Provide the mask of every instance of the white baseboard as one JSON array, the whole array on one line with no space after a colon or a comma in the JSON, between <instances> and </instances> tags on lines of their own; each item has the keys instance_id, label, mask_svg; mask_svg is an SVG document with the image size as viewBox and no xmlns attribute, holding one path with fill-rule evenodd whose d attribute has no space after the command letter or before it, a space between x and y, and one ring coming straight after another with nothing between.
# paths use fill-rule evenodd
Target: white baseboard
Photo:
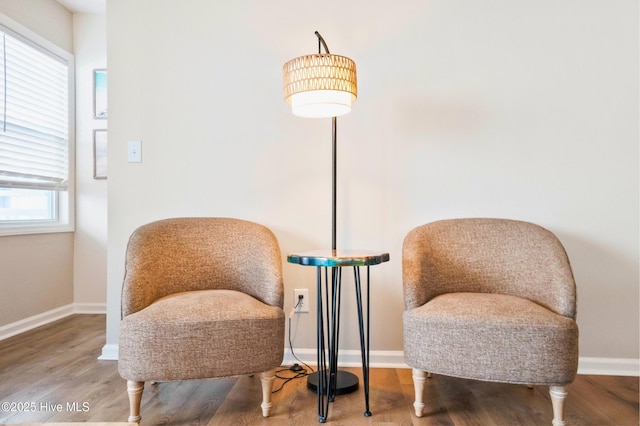
<instances>
[{"instance_id":1,"label":"white baseboard","mask_svg":"<svg viewBox=\"0 0 640 426\"><path fill-rule=\"evenodd\" d=\"M617 376L640 376L640 359L614 358L604 358L580 357L579 360L578 374L608 375Z\"/></svg>"},{"instance_id":2,"label":"white baseboard","mask_svg":"<svg viewBox=\"0 0 640 426\"><path fill-rule=\"evenodd\" d=\"M63 318L73 314L73 304L69 304L61 307L26 318L4 326L0 327L0 340L2 340L49 323Z\"/></svg>"},{"instance_id":3,"label":"white baseboard","mask_svg":"<svg viewBox=\"0 0 640 426\"><path fill-rule=\"evenodd\" d=\"M585 375L639 376L640 376L640 359L603 358L579 357L578 374ZM370 351L370 368L411 368L404 362L404 355L403 351ZM315 349L294 349L296 360L288 347L285 354L283 365L288 365L301 361L310 365L316 365L316 353ZM347 350L339 352L339 365L343 367L357 367L361 366L361 356L359 350Z\"/></svg>"},{"instance_id":4,"label":"white baseboard","mask_svg":"<svg viewBox=\"0 0 640 426\"><path fill-rule=\"evenodd\" d=\"M118 359L118 345L116 344L105 344L102 349L102 354L97 358L100 360L106 360L117 361Z\"/></svg>"},{"instance_id":5,"label":"white baseboard","mask_svg":"<svg viewBox=\"0 0 640 426\"><path fill-rule=\"evenodd\" d=\"M106 314L106 303L74 303L74 314Z\"/></svg>"},{"instance_id":6,"label":"white baseboard","mask_svg":"<svg viewBox=\"0 0 640 426\"><path fill-rule=\"evenodd\" d=\"M106 303L73 303L50 310L0 327L0 340L5 339L61 319L74 314L106 314Z\"/></svg>"},{"instance_id":7,"label":"white baseboard","mask_svg":"<svg viewBox=\"0 0 640 426\"><path fill-rule=\"evenodd\" d=\"M403 351L377 351L371 350L369 360L370 368L410 368L404 361L404 355ZM286 348L284 358L283 365L288 365L297 362L303 362L310 365L316 365L317 361L316 349L294 349L293 355L290 349ZM362 364L361 354L359 350L339 350L339 366L344 367L360 367Z\"/></svg>"}]
</instances>

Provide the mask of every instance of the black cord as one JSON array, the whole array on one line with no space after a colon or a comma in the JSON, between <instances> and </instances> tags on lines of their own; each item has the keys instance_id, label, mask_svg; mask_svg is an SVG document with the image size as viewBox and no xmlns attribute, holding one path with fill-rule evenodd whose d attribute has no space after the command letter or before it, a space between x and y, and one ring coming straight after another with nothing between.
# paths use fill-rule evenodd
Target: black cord
<instances>
[{"instance_id":1,"label":"black cord","mask_svg":"<svg viewBox=\"0 0 640 426\"><path fill-rule=\"evenodd\" d=\"M280 387L272 391L272 393L276 393L282 390L286 384L292 380L305 377L310 374L305 370L294 372L289 368L283 368L276 371L275 377L279 379L284 380ZM286 377L278 374L284 372L288 372L296 373L290 377Z\"/></svg>"},{"instance_id":2,"label":"black cord","mask_svg":"<svg viewBox=\"0 0 640 426\"><path fill-rule=\"evenodd\" d=\"M295 355L292 344L291 335L291 318L289 318L289 330L288 337L290 350L293 357L299 362L309 369L311 373L307 373L310 374L313 372L313 369L308 365L302 361ZM295 306L294 305L294 310L297 309L302 302L302 297L299 297L297 302Z\"/></svg>"},{"instance_id":3,"label":"black cord","mask_svg":"<svg viewBox=\"0 0 640 426\"><path fill-rule=\"evenodd\" d=\"M282 368L276 371L275 377L284 381L280 387L272 391L272 393L276 393L283 389L286 384L292 380L300 378L306 377L315 371L308 365L304 362L299 359L295 354L293 349L291 335L291 316L288 319L289 324L288 333L288 338L290 350L292 355L300 364L304 365L304 367L300 367L300 370L292 370L292 367L286 368ZM291 372L295 373L294 375L289 377L280 375L278 374L285 372ZM302 298L299 298L296 304L293 309L296 310L302 302Z\"/></svg>"},{"instance_id":4,"label":"black cord","mask_svg":"<svg viewBox=\"0 0 640 426\"><path fill-rule=\"evenodd\" d=\"M310 374L314 371L311 367L304 362L299 359L295 354L293 350L291 338L291 318L289 318L289 344L291 353L294 358L303 365L310 370Z\"/></svg>"}]
</instances>

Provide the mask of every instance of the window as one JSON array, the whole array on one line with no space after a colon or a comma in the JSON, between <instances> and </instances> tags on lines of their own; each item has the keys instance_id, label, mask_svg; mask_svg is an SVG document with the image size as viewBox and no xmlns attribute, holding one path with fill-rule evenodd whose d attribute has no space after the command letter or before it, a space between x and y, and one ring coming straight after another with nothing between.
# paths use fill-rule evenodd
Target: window
<instances>
[{"instance_id":1,"label":"window","mask_svg":"<svg viewBox=\"0 0 640 426\"><path fill-rule=\"evenodd\" d=\"M69 231L73 229L71 218L72 205L71 128L73 61L72 56L26 30L19 31L0 25L0 234Z\"/></svg>"}]
</instances>

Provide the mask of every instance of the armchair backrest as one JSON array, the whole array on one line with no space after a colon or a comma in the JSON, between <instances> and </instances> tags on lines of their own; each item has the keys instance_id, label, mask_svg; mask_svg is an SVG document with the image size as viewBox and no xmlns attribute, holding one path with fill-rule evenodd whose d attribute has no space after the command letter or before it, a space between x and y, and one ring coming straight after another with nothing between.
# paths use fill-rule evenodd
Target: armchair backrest
<instances>
[{"instance_id":1,"label":"armchair backrest","mask_svg":"<svg viewBox=\"0 0 640 426\"><path fill-rule=\"evenodd\" d=\"M179 292L213 289L230 289L244 292L270 305L282 307L284 297L281 254L277 238L269 229L257 223L231 218L174 218L153 222L137 228L132 234L128 242L121 305L123 317L140 310L162 297Z\"/></svg>"},{"instance_id":2,"label":"armchair backrest","mask_svg":"<svg viewBox=\"0 0 640 426\"><path fill-rule=\"evenodd\" d=\"M403 285L405 309L410 309L424 304L437 295L455 292L472 292L497 293L518 296L535 302L559 314L573 318L576 314L576 289L573 274L564 247L553 233L535 224L507 219L473 218L443 220L420 226L407 233L403 247Z\"/></svg>"}]
</instances>

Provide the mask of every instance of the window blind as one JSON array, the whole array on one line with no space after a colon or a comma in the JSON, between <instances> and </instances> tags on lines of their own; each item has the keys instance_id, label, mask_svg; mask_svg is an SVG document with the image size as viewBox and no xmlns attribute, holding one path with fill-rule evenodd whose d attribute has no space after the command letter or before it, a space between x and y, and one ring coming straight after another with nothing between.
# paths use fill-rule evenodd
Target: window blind
<instances>
[{"instance_id":1,"label":"window blind","mask_svg":"<svg viewBox=\"0 0 640 426\"><path fill-rule=\"evenodd\" d=\"M39 47L15 37L0 27L0 187L11 187L33 189L66 190L69 179L69 99L68 63L63 59Z\"/></svg>"}]
</instances>

